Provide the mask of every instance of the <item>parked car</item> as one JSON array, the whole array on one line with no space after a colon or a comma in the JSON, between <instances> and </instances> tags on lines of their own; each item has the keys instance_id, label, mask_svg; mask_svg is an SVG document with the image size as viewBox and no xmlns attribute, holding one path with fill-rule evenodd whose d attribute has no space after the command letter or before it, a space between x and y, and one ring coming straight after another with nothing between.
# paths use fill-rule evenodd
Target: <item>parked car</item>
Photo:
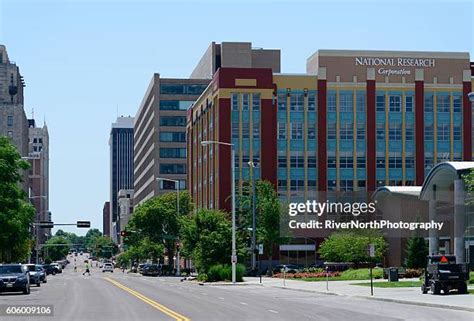
<instances>
[{"instance_id":1,"label":"parked car","mask_svg":"<svg viewBox=\"0 0 474 321\"><path fill-rule=\"evenodd\" d=\"M45 271L47 276L48 275L55 275L56 273L56 268L50 264L44 264L43 263L42 267Z\"/></svg>"},{"instance_id":2,"label":"parked car","mask_svg":"<svg viewBox=\"0 0 474 321\"><path fill-rule=\"evenodd\" d=\"M158 276L160 273L161 268L160 267L158 264L146 264L142 269L142 270L141 274L145 276Z\"/></svg>"},{"instance_id":3,"label":"parked car","mask_svg":"<svg viewBox=\"0 0 474 321\"><path fill-rule=\"evenodd\" d=\"M54 267L56 271L56 273L62 273L62 267L59 263L55 262L51 263L50 265Z\"/></svg>"},{"instance_id":4,"label":"parked car","mask_svg":"<svg viewBox=\"0 0 474 321\"><path fill-rule=\"evenodd\" d=\"M280 273L284 271L284 272L289 273L296 273L299 269L300 268L296 265L290 264L283 265L285 264L281 265L274 266L273 273Z\"/></svg>"},{"instance_id":5,"label":"parked car","mask_svg":"<svg viewBox=\"0 0 474 321\"><path fill-rule=\"evenodd\" d=\"M28 268L26 265L16 264L0 264L0 292L16 292L21 291L25 294L30 294L30 278Z\"/></svg>"},{"instance_id":6,"label":"parked car","mask_svg":"<svg viewBox=\"0 0 474 321\"><path fill-rule=\"evenodd\" d=\"M33 264L26 264L26 266L28 270L31 284L35 284L38 287L42 286L41 285L41 273L44 273L40 267L38 271L37 269L37 265Z\"/></svg>"},{"instance_id":7,"label":"parked car","mask_svg":"<svg viewBox=\"0 0 474 321\"><path fill-rule=\"evenodd\" d=\"M102 272L112 272L113 274L114 268L114 267L112 263L104 263L103 267Z\"/></svg>"},{"instance_id":8,"label":"parked car","mask_svg":"<svg viewBox=\"0 0 474 321\"><path fill-rule=\"evenodd\" d=\"M143 264L139 264L138 267L138 273L140 273L141 274L143 270L143 267L147 264L141 263Z\"/></svg>"}]
</instances>

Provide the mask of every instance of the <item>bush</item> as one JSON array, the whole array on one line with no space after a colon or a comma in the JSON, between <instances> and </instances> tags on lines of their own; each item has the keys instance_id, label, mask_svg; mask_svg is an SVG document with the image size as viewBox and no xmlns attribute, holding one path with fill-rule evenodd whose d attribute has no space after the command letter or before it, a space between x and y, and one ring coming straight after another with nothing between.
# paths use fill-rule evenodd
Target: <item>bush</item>
<instances>
[{"instance_id":1,"label":"bush","mask_svg":"<svg viewBox=\"0 0 474 321\"><path fill-rule=\"evenodd\" d=\"M416 278L420 277L423 273L423 270L421 269L406 269L404 276L406 278Z\"/></svg>"},{"instance_id":2,"label":"bush","mask_svg":"<svg viewBox=\"0 0 474 321\"><path fill-rule=\"evenodd\" d=\"M225 265L217 264L219 265L214 265L210 267L207 274L209 282L226 281L232 281L232 269L231 265ZM236 269L236 282L242 282L245 271L245 266L241 264L237 264Z\"/></svg>"},{"instance_id":3,"label":"bush","mask_svg":"<svg viewBox=\"0 0 474 321\"><path fill-rule=\"evenodd\" d=\"M206 282L208 279L208 275L204 273L200 273L197 278L198 281L202 282Z\"/></svg>"}]
</instances>

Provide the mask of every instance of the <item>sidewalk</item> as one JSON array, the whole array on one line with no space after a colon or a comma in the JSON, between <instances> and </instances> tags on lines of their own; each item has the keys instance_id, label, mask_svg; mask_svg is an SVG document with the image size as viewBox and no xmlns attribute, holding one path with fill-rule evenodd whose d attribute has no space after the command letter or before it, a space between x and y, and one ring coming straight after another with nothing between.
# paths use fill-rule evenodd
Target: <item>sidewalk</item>
<instances>
[{"instance_id":1,"label":"sidewalk","mask_svg":"<svg viewBox=\"0 0 474 321\"><path fill-rule=\"evenodd\" d=\"M370 282L370 280L338 281L329 281L329 290L326 290L326 281L310 282L286 279L284 284L283 279L263 277L262 280L262 286L267 287L284 288L289 290L318 293L333 295L338 295L386 301L406 304L454 309L474 312L474 295L459 295L455 294L447 295L440 295L422 294L419 287L395 288L374 288L374 296L370 296L370 286L350 285L356 283ZM255 277L245 277L245 283L259 285L259 278ZM374 282L388 282L385 280L374 280ZM407 281L417 281L417 279L403 279Z\"/></svg>"}]
</instances>

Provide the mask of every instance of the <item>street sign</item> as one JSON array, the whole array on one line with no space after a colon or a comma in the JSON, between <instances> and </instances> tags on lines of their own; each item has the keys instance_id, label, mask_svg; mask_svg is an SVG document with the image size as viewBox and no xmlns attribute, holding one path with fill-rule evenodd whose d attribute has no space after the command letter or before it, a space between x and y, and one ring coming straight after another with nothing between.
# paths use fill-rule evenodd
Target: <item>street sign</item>
<instances>
[{"instance_id":1,"label":"street sign","mask_svg":"<svg viewBox=\"0 0 474 321\"><path fill-rule=\"evenodd\" d=\"M368 247L368 253L370 257L375 257L375 245L373 244L369 244Z\"/></svg>"},{"instance_id":2,"label":"street sign","mask_svg":"<svg viewBox=\"0 0 474 321\"><path fill-rule=\"evenodd\" d=\"M258 253L259 255L263 255L263 244L258 244Z\"/></svg>"},{"instance_id":3,"label":"street sign","mask_svg":"<svg viewBox=\"0 0 474 321\"><path fill-rule=\"evenodd\" d=\"M90 228L91 224L90 225L90 221L77 221L77 225L76 223L77 228Z\"/></svg>"},{"instance_id":4,"label":"street sign","mask_svg":"<svg viewBox=\"0 0 474 321\"><path fill-rule=\"evenodd\" d=\"M54 223L53 222L45 221L40 221L38 224L39 227L44 228L52 228L54 227Z\"/></svg>"}]
</instances>

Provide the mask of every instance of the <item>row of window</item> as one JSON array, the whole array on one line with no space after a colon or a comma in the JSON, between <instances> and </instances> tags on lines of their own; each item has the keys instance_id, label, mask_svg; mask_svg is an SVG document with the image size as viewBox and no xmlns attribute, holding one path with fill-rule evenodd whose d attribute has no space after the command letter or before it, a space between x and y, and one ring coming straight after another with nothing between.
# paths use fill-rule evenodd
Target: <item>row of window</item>
<instances>
[{"instance_id":1,"label":"row of window","mask_svg":"<svg viewBox=\"0 0 474 321\"><path fill-rule=\"evenodd\" d=\"M303 132L304 134L304 122L291 122L290 125L290 138L296 140L302 140L304 137ZM278 139L287 139L287 122L278 122L277 127L277 131ZM307 139L316 139L316 125L313 123L307 123Z\"/></svg>"},{"instance_id":2,"label":"row of window","mask_svg":"<svg viewBox=\"0 0 474 321\"><path fill-rule=\"evenodd\" d=\"M254 122L252 128L252 135L253 139L259 139L260 137L260 123L258 122ZM242 139L248 139L250 136L250 130L249 125L251 124L243 122L242 125ZM234 138L238 139L239 137L239 123L237 122L232 122L232 138Z\"/></svg>"},{"instance_id":3,"label":"row of window","mask_svg":"<svg viewBox=\"0 0 474 321\"><path fill-rule=\"evenodd\" d=\"M159 107L160 105L160 110L188 110L191 105L192 105L193 101L189 101L169 100L160 100Z\"/></svg>"},{"instance_id":4,"label":"row of window","mask_svg":"<svg viewBox=\"0 0 474 321\"><path fill-rule=\"evenodd\" d=\"M316 111L316 104L317 98L315 92L299 93L295 93L289 92L285 93L281 92L277 94L278 110L283 111L287 111L287 99L289 96L289 106L291 111L297 111L301 112L304 111L304 107L305 99L307 100L307 105L308 111Z\"/></svg>"},{"instance_id":5,"label":"row of window","mask_svg":"<svg viewBox=\"0 0 474 321\"><path fill-rule=\"evenodd\" d=\"M261 105L261 100L260 93L255 93L251 94L247 93L231 93L231 107L233 111L238 111L240 106L242 111L249 111L250 107L250 95L252 95L252 110L255 111L260 111ZM239 100L241 100L241 105L239 102Z\"/></svg>"},{"instance_id":6,"label":"row of window","mask_svg":"<svg viewBox=\"0 0 474 321\"><path fill-rule=\"evenodd\" d=\"M186 148L160 148L159 152L161 158L186 158Z\"/></svg>"},{"instance_id":7,"label":"row of window","mask_svg":"<svg viewBox=\"0 0 474 321\"><path fill-rule=\"evenodd\" d=\"M186 126L186 116L161 116L160 119L160 126L172 126L181 127Z\"/></svg>"},{"instance_id":8,"label":"row of window","mask_svg":"<svg viewBox=\"0 0 474 321\"><path fill-rule=\"evenodd\" d=\"M304 168L304 156L300 155L291 155L290 158L290 168ZM287 168L288 166L288 160L286 156L278 156L278 167L281 168ZM309 156L306 158L308 163L308 168L315 168L317 167L317 163L316 156Z\"/></svg>"},{"instance_id":9,"label":"row of window","mask_svg":"<svg viewBox=\"0 0 474 321\"><path fill-rule=\"evenodd\" d=\"M206 89L207 85L199 84L161 84L160 87L160 94L177 95L200 95Z\"/></svg>"},{"instance_id":10,"label":"row of window","mask_svg":"<svg viewBox=\"0 0 474 321\"><path fill-rule=\"evenodd\" d=\"M186 164L160 164L160 173L163 174L186 174Z\"/></svg>"},{"instance_id":11,"label":"row of window","mask_svg":"<svg viewBox=\"0 0 474 321\"><path fill-rule=\"evenodd\" d=\"M159 136L161 142L185 142L186 140L186 136L185 132L160 132Z\"/></svg>"}]
</instances>

